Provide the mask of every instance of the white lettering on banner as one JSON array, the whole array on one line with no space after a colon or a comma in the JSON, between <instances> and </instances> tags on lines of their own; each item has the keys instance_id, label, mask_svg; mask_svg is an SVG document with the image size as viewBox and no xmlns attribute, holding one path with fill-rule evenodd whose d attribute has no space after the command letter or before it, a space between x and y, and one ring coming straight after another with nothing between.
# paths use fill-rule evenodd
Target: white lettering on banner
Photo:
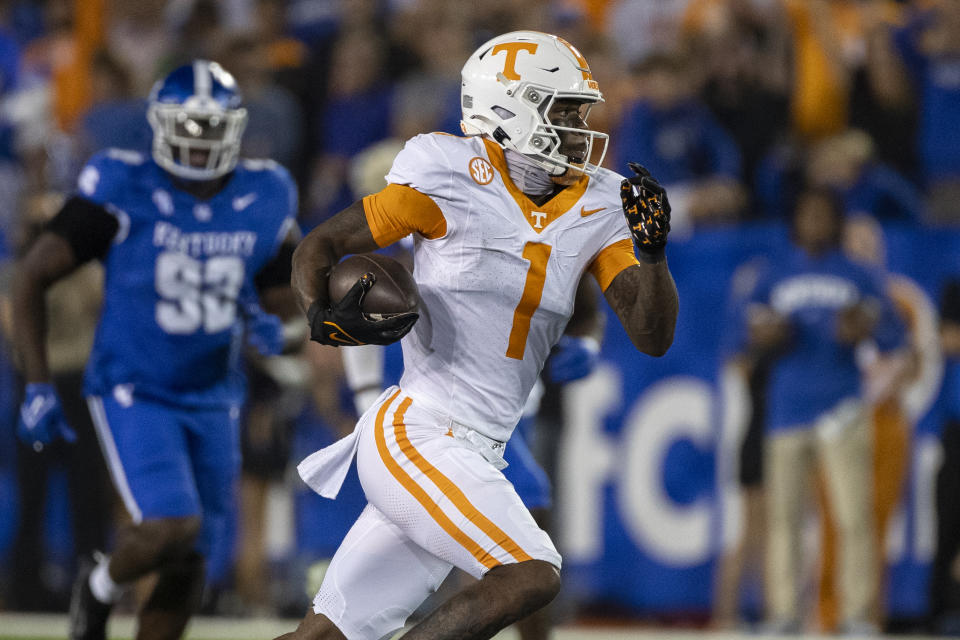
<instances>
[{"instance_id":1,"label":"white lettering on banner","mask_svg":"<svg viewBox=\"0 0 960 640\"><path fill-rule=\"evenodd\" d=\"M604 428L604 419L622 400L622 379L613 367L601 365L594 374L582 381L568 385L564 406L567 416L565 436L561 445L558 478L576 478L558 487L563 553L573 562L589 562L601 557L604 520L611 515L603 513L604 491L609 483L615 484L621 518L638 547L662 563L679 567L694 566L709 560L712 549L710 538L712 504L709 496L704 496L689 504L677 504L665 493L662 464L670 447L680 438L689 438L699 447L710 449L713 445L711 418L712 394L708 383L693 377L669 378L648 389L632 410L619 435L608 434Z\"/></svg>"},{"instance_id":2,"label":"white lettering on banner","mask_svg":"<svg viewBox=\"0 0 960 640\"><path fill-rule=\"evenodd\" d=\"M598 559L602 553L602 538L603 522L607 515L603 511L603 493L605 485L610 482L616 442L603 429L603 418L622 401L620 374L608 364L600 364L592 375L566 386L564 406L566 425L558 456L558 506L561 523L563 554L581 563Z\"/></svg>"},{"instance_id":3,"label":"white lettering on banner","mask_svg":"<svg viewBox=\"0 0 960 640\"><path fill-rule=\"evenodd\" d=\"M936 549L936 531L937 527L936 500L936 477L942 464L943 456L942 446L937 436L927 433L919 436L914 445L912 464L912 484L908 480L912 506L909 510L904 502L900 504L888 522L884 555L889 566L907 560L920 564L932 562ZM908 532L912 532L912 539L908 537ZM908 516L912 525L908 527Z\"/></svg>"},{"instance_id":4,"label":"white lettering on banner","mask_svg":"<svg viewBox=\"0 0 960 640\"><path fill-rule=\"evenodd\" d=\"M667 494L664 485L663 465L669 448L680 439L688 438L699 448L708 451L713 448L712 411L712 390L704 380L691 377L671 377L655 384L644 393L629 415L624 425L625 441L621 449L625 457L618 495L621 514L636 542L657 559L674 566L694 566L709 560L711 552L711 500L703 494L689 504L678 504Z\"/></svg>"},{"instance_id":5,"label":"white lettering on banner","mask_svg":"<svg viewBox=\"0 0 960 640\"><path fill-rule=\"evenodd\" d=\"M939 438L931 434L926 434L918 440L914 457L916 477L913 487L915 525L914 529L915 541L914 558L920 562L931 562L936 550L936 531L937 527L936 504L936 477L943 461L943 452Z\"/></svg>"},{"instance_id":6,"label":"white lettering on banner","mask_svg":"<svg viewBox=\"0 0 960 640\"><path fill-rule=\"evenodd\" d=\"M557 498L561 552L573 563L594 563L602 557L605 522L618 517L642 553L667 566L683 568L708 562L738 536L742 515L736 465L749 412L744 379L728 370L721 378L723 414L714 410L715 396L709 381L691 376L670 376L651 386L636 398L618 434L605 430L605 419L623 402L622 373L607 363L602 363L590 377L568 385L563 406L567 417L559 452ZM937 436L923 433L914 444L909 504L900 507L889 523L885 554L890 565L906 560L923 565L933 560L936 533L935 482L943 454ZM664 482L664 462L672 445L684 438L716 457L718 491L686 504L677 503L666 493ZM612 485L617 497L617 514L604 512L605 492ZM716 539L716 517L722 518L722 539ZM723 422L717 439L712 422L719 417Z\"/></svg>"}]
</instances>

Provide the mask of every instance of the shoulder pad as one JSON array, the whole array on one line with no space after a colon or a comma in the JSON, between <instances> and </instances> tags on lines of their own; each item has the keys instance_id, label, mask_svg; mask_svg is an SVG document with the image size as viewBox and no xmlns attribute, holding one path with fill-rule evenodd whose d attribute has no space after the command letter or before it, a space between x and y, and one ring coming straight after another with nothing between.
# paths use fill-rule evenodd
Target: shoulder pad
<instances>
[{"instance_id":1,"label":"shoulder pad","mask_svg":"<svg viewBox=\"0 0 960 640\"><path fill-rule=\"evenodd\" d=\"M259 158L250 158L248 159L242 159L240 162L241 166L247 170L256 172L274 170L281 166L277 162L271 159Z\"/></svg>"},{"instance_id":2,"label":"shoulder pad","mask_svg":"<svg viewBox=\"0 0 960 640\"><path fill-rule=\"evenodd\" d=\"M445 149L460 148L469 144L476 137L468 137L460 136L444 132L432 132L430 133L418 134L407 141L405 146L421 149Z\"/></svg>"},{"instance_id":3,"label":"shoulder pad","mask_svg":"<svg viewBox=\"0 0 960 640\"><path fill-rule=\"evenodd\" d=\"M278 203L272 209L282 218L297 215L298 201L296 184L288 170L281 164L271 159L257 159L242 159L238 166L238 177L244 180L243 184L249 188L259 193L260 197Z\"/></svg>"},{"instance_id":4,"label":"shoulder pad","mask_svg":"<svg viewBox=\"0 0 960 640\"><path fill-rule=\"evenodd\" d=\"M438 195L445 192L449 185L451 176L450 155L453 151L451 144L459 145L463 143L463 138L438 134L420 134L408 140L401 151L395 157L391 168L386 177L388 183L407 185L427 195Z\"/></svg>"},{"instance_id":5,"label":"shoulder pad","mask_svg":"<svg viewBox=\"0 0 960 640\"><path fill-rule=\"evenodd\" d=\"M258 184L271 184L276 183L283 192L291 189L296 190L296 186L292 176L288 170L281 164L271 159L243 159L240 165L243 170L249 173L258 174L256 177Z\"/></svg>"},{"instance_id":6,"label":"shoulder pad","mask_svg":"<svg viewBox=\"0 0 960 640\"><path fill-rule=\"evenodd\" d=\"M106 202L118 193L118 189L130 179L132 173L139 171L146 164L146 156L135 151L111 148L95 153L84 166L77 179L77 190L81 195L89 200L100 203Z\"/></svg>"},{"instance_id":7,"label":"shoulder pad","mask_svg":"<svg viewBox=\"0 0 960 640\"><path fill-rule=\"evenodd\" d=\"M598 193L604 199L610 201L610 207L616 210L621 209L620 190L620 184L625 177L611 170L601 167L594 175L590 176L591 186L594 193Z\"/></svg>"}]
</instances>

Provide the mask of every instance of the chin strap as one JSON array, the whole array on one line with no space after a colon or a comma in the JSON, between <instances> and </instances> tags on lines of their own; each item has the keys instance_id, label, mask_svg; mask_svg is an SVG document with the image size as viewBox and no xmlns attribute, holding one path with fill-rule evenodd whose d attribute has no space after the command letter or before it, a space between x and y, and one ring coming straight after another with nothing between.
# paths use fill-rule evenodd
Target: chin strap
<instances>
[{"instance_id":1,"label":"chin strap","mask_svg":"<svg viewBox=\"0 0 960 640\"><path fill-rule=\"evenodd\" d=\"M538 164L523 154L511 149L505 149L504 153L511 179L518 188L524 193L531 196L540 196L553 192L555 185L547 171Z\"/></svg>"}]
</instances>

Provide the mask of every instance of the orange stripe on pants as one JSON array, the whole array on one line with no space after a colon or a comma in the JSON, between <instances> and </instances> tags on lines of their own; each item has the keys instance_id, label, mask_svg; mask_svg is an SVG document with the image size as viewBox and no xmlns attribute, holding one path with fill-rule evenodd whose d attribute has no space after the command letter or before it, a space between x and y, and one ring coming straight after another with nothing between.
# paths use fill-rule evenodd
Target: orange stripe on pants
<instances>
[{"instance_id":1,"label":"orange stripe on pants","mask_svg":"<svg viewBox=\"0 0 960 640\"><path fill-rule=\"evenodd\" d=\"M401 449L410 461L414 463L443 493L457 508L465 516L481 531L519 562L532 559L517 543L478 510L452 481L422 457L407 437L403 421L404 413L413 401L408 396L401 404L395 415L394 421L395 437Z\"/></svg>"},{"instance_id":2,"label":"orange stripe on pants","mask_svg":"<svg viewBox=\"0 0 960 640\"><path fill-rule=\"evenodd\" d=\"M389 407L400 393L399 388L379 409L375 425L375 437L378 451L386 467L398 482L423 506L426 511L439 525L444 531L465 548L488 570L501 564L487 553L484 549L453 523L440 508L427 494L400 466L393 458L389 451L385 440L383 423ZM402 420L403 414L409 405L409 397L398 411L394 421Z\"/></svg>"}]
</instances>

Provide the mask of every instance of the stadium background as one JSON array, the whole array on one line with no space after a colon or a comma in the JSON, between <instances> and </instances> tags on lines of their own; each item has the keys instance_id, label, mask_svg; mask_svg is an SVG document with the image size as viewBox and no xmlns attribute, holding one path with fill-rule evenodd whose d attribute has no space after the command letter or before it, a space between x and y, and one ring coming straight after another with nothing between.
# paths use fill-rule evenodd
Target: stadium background
<instances>
[{"instance_id":1,"label":"stadium background","mask_svg":"<svg viewBox=\"0 0 960 640\"><path fill-rule=\"evenodd\" d=\"M305 231L378 184L401 141L423 130L458 131L458 70L476 44L497 33L525 27L560 34L583 50L608 101L592 113L591 125L612 134L606 166L622 172L628 159L645 163L670 190L676 222L668 253L682 303L676 342L660 361L636 355L613 317L608 319L601 365L593 376L551 393L534 441L556 483L554 532L566 560L563 619L621 619L702 626L710 620L717 559L738 535L741 511L735 469L747 402L743 385L723 367L724 313L736 267L755 255L776 256L787 246L786 220L799 175L829 184L842 193L850 216L869 215L882 224L887 268L918 283L932 321L945 280L959 275L960 93L960 20L951 0L899 2L876 0L563 0L466 2L434 0L6 0L0 3L0 216L4 239L3 296L9 295L10 266L31 231L59 205L88 154L107 145L149 150L144 98L156 77L193 56L218 60L237 75L251 114L244 155L273 157L292 169L301 190L301 223ZM248 435L249 457L234 535L213 564L206 613L217 615L298 615L305 604L308 566L333 550L360 498L355 487L337 507L309 493L289 470L305 454L335 437L352 419L334 351L310 348L303 356L254 365L253 384L267 395L270 414L249 422L267 430ZM57 455L43 463L47 492L25 494L20 477L38 459L15 443L14 428L20 387L7 343L0 380L0 611L64 611L75 551L68 481ZM935 478L940 462L938 393L948 367L934 348L913 412L907 479L886 536L888 625L916 629L928 612L928 571L936 546ZM42 542L24 559L22 543L24 500L43 500ZM744 585L744 616L757 615L762 590L755 578ZM78 325L96 318L83 303L72 308ZM933 44L917 52L909 43L926 32ZM82 298L96 300L96 286L81 285ZM812 511L810 546L818 545Z\"/></svg>"}]
</instances>

